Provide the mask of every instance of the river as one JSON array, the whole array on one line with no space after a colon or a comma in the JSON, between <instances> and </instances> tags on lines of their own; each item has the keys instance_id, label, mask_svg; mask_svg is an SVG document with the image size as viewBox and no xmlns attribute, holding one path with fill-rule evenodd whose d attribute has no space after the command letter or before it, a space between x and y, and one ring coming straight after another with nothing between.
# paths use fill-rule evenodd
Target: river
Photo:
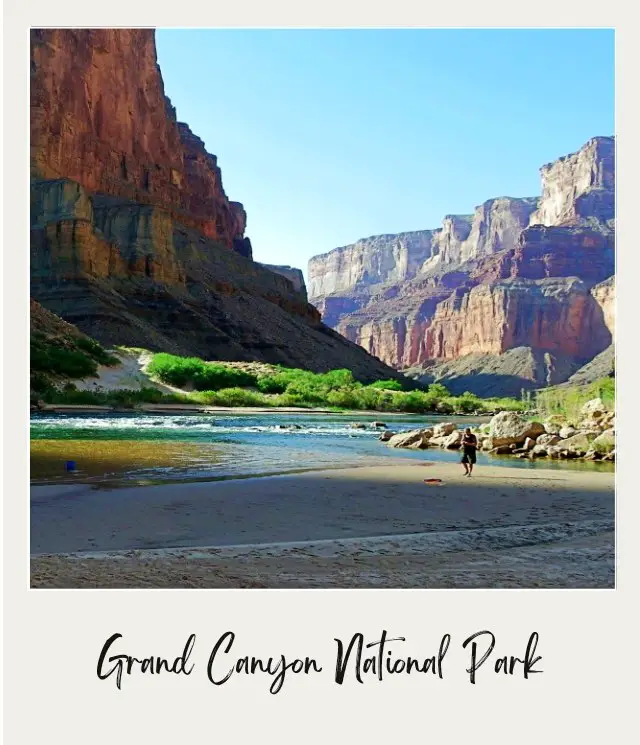
<instances>
[{"instance_id":1,"label":"river","mask_svg":"<svg viewBox=\"0 0 640 745\"><path fill-rule=\"evenodd\" d=\"M389 448L378 440L380 432L371 425L375 421L384 421L392 431L403 431L431 425L452 417L383 414L237 413L195 414L157 414L133 412L96 414L34 414L31 418L31 479L33 483L67 483L88 482L108 486L163 483L179 480L224 479L363 465L378 465L388 459L414 459L436 461L458 461L459 453L435 448L421 451ZM613 464L552 461L545 459L535 461L478 454L478 467L490 462L515 468L557 468L587 470L613 470ZM67 461L74 461L76 468L71 473L64 468ZM470 426L484 420L469 417L463 422ZM353 428L352 424L364 424L364 429Z\"/></svg>"}]
</instances>

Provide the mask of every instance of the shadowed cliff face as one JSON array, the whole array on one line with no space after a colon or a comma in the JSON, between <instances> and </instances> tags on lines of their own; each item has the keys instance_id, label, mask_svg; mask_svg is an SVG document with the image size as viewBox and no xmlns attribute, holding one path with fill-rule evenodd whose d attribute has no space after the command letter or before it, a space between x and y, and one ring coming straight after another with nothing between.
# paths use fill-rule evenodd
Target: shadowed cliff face
<instances>
[{"instance_id":1,"label":"shadowed cliff face","mask_svg":"<svg viewBox=\"0 0 640 745\"><path fill-rule=\"evenodd\" d=\"M304 296L305 300L307 297L307 292L304 277L301 270L293 267L281 265L276 265L262 264L265 268L288 279L292 283L294 290Z\"/></svg>"},{"instance_id":2,"label":"shadowed cliff face","mask_svg":"<svg viewBox=\"0 0 640 745\"><path fill-rule=\"evenodd\" d=\"M376 249L385 257L385 273L354 272L344 257L358 257L361 242L312 258L308 273L314 277L310 299L322 313L324 320L355 342L398 369L429 369L432 379L439 379L438 364L455 384L456 362L470 390L475 375L478 392L495 391L500 374L509 391L524 381L524 387L564 379L611 344L613 328L614 216L614 138L593 138L579 151L542 168L542 197L519 199L503 197L487 201L468 216L446 216L440 229L422 232L424 261L418 269L408 274L403 265L393 266L395 235L369 239L368 267L376 266ZM509 358L504 376L495 360L513 349L531 349ZM563 362L544 364L545 354Z\"/></svg>"},{"instance_id":3,"label":"shadowed cliff face","mask_svg":"<svg viewBox=\"0 0 640 745\"><path fill-rule=\"evenodd\" d=\"M319 312L307 302L304 283L296 283L296 270L273 272L252 260L251 242L245 235L246 215L241 204L227 200L216 159L186 124L180 123L166 95L156 58L154 31L146 29L66 30L32 30L31 40L31 294L41 304L106 345L123 344L213 359L259 360L320 371L348 367L364 381L395 375L394 371L321 323Z\"/></svg>"}]
</instances>

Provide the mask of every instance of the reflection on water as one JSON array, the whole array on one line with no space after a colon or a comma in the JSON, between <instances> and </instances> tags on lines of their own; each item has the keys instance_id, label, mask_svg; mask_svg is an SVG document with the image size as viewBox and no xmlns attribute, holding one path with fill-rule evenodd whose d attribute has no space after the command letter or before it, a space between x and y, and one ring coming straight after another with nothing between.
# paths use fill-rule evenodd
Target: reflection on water
<instances>
[{"instance_id":1,"label":"reflection on water","mask_svg":"<svg viewBox=\"0 0 640 745\"><path fill-rule=\"evenodd\" d=\"M375 417L359 415L265 414L252 415L157 414L35 414L31 420L31 477L33 482L83 482L117 484L146 484L174 480L223 478L291 472L319 468L365 465L379 465L387 459L407 458L425 461L458 461L459 453L434 449L422 451L391 449L378 441L379 431L372 427ZM497 463L511 467L529 468L544 467L586 470L613 470L612 464L522 460L511 458L494 458L480 454L477 463ZM383 415L390 430L400 431L423 427L439 420L433 417ZM77 465L77 472L67 474L64 464L72 459ZM353 428L355 422L365 428Z\"/></svg>"}]
</instances>

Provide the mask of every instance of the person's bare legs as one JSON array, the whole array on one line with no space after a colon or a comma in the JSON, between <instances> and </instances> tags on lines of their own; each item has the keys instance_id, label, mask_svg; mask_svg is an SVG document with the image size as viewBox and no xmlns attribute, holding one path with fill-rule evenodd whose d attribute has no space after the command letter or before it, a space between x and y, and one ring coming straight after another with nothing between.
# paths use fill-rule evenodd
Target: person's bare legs
<instances>
[{"instance_id":1,"label":"person's bare legs","mask_svg":"<svg viewBox=\"0 0 640 745\"><path fill-rule=\"evenodd\" d=\"M468 463L463 461L462 464L464 466L465 472L465 476L469 476L470 474L469 468L470 468L469 464Z\"/></svg>"},{"instance_id":2,"label":"person's bare legs","mask_svg":"<svg viewBox=\"0 0 640 745\"><path fill-rule=\"evenodd\" d=\"M471 477L471 476L473 469L473 463L470 463L469 466L467 476Z\"/></svg>"}]
</instances>

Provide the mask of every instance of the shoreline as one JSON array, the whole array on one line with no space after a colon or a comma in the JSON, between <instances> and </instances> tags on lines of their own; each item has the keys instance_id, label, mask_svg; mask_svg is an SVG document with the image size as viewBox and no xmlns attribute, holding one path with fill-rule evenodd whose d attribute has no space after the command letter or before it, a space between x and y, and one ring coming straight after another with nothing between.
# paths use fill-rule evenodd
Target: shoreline
<instances>
[{"instance_id":1,"label":"shoreline","mask_svg":"<svg viewBox=\"0 0 640 745\"><path fill-rule=\"evenodd\" d=\"M240 407L206 406L195 404L141 404L132 409L128 409L105 405L77 404L44 404L39 407L32 409L31 414L45 413L54 413L84 412L91 413L129 413L140 412L149 413L221 413L266 414L293 413L304 414L325 414L340 416L374 416L381 418L392 416L404 418L417 417L451 419L451 417L469 419L490 419L491 414L449 414L429 413L421 414L417 413L368 410L339 410L320 408L282 407Z\"/></svg>"},{"instance_id":2,"label":"shoreline","mask_svg":"<svg viewBox=\"0 0 640 745\"><path fill-rule=\"evenodd\" d=\"M471 480L465 479L458 464L435 462L337 469L236 480L94 490L87 485L33 486L31 512L32 587L385 587L612 587L614 582L614 474L569 472L539 469L534 472L483 465ZM426 485L425 476L441 478L442 484Z\"/></svg>"}]
</instances>

